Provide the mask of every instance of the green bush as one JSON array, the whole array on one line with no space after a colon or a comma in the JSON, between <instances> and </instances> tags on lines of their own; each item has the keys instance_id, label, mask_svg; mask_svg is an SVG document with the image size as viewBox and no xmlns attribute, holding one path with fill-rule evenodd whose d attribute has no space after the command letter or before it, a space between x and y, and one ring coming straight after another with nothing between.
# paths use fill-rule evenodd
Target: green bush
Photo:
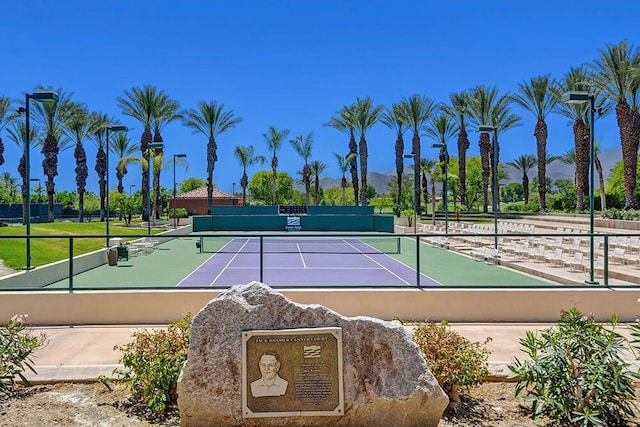
<instances>
[{"instance_id":1,"label":"green bush","mask_svg":"<svg viewBox=\"0 0 640 427\"><path fill-rule=\"evenodd\" d=\"M486 344L492 340L488 338L484 343L472 342L449 328L446 322L439 324L428 322L417 327L414 333L414 339L423 352L428 366L443 390L449 397L450 401L449 408L455 408L460 402L459 392L461 388L473 387L482 383L488 375L488 357L491 352L486 348Z\"/></svg>"},{"instance_id":2,"label":"green bush","mask_svg":"<svg viewBox=\"0 0 640 427\"><path fill-rule=\"evenodd\" d=\"M124 365L125 370L117 369L113 371L121 381L128 383L132 391L132 401L141 402L148 406L152 414L156 416L164 414L169 405L174 404L177 400L177 383L180 372L187 356L189 341L191 316L189 312L181 319L168 325L167 329L137 331L133 335L134 341L121 346L115 346L114 350L120 351L124 354L120 362Z\"/></svg>"},{"instance_id":3,"label":"green bush","mask_svg":"<svg viewBox=\"0 0 640 427\"><path fill-rule=\"evenodd\" d=\"M517 379L516 396L524 392L526 400L531 402L534 418L545 413L563 425L600 426L622 426L628 416L633 416L634 399L633 375L620 355L626 347L626 340L614 330L619 321L616 316L612 317L607 327L594 321L593 317L582 314L576 307L562 313L557 327L545 329L538 334L528 331L525 338L520 340L524 352L529 356L530 360L517 360L509 366L511 379Z\"/></svg>"},{"instance_id":4,"label":"green bush","mask_svg":"<svg viewBox=\"0 0 640 427\"><path fill-rule=\"evenodd\" d=\"M15 385L15 379L17 375L23 383L28 384L28 382L23 373L27 370L37 373L33 367L31 358L34 351L45 344L47 338L45 334L33 335L26 327L26 320L28 315L15 315L6 325L0 327L0 393L7 394L11 393Z\"/></svg>"}]
</instances>

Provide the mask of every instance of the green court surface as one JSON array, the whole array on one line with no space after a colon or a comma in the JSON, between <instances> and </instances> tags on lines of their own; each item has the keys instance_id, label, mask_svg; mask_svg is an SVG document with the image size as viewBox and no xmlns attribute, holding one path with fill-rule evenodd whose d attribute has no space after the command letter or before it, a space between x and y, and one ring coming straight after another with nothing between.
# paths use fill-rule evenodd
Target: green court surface
<instances>
[{"instance_id":1,"label":"green court surface","mask_svg":"<svg viewBox=\"0 0 640 427\"><path fill-rule=\"evenodd\" d=\"M104 265L73 276L73 289L120 289L169 288L174 287L214 254L200 252L196 245L200 238L193 236L184 236L160 243L150 254L130 256L128 261L120 261L114 266ZM492 287L548 286L550 282L496 265L480 262L456 253L437 248L420 243L420 267L421 273L432 278L444 286ZM401 262L415 269L416 265L416 244L414 239L402 236L401 241L402 250L400 254L388 254ZM47 286L48 289L70 289L70 280L63 280ZM218 238L217 245L222 246L227 240ZM213 250L211 242L207 242L207 250Z\"/></svg>"}]
</instances>

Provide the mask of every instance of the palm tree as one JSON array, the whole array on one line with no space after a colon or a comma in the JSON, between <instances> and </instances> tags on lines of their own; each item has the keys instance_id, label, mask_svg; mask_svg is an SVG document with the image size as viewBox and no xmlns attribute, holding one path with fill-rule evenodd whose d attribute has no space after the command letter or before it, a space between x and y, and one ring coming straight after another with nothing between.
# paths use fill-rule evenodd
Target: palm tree
<instances>
[{"instance_id":1,"label":"palm tree","mask_svg":"<svg viewBox=\"0 0 640 427\"><path fill-rule=\"evenodd\" d=\"M359 206L359 185L357 163L357 159L358 149L355 137L356 123L354 105L350 106L345 106L337 112L337 115L332 117L327 125L336 129L349 135L349 152L346 157L350 158L350 170L354 192L355 205Z\"/></svg>"},{"instance_id":2,"label":"palm tree","mask_svg":"<svg viewBox=\"0 0 640 427\"><path fill-rule=\"evenodd\" d=\"M42 164L43 168L43 173L48 177L46 182L48 201L48 222L54 222L54 206L55 184L54 179L58 174L58 155L60 151L64 149L69 141L65 136L63 132L64 123L69 109L71 94L67 94L63 93L62 89L57 89L58 101L50 100L34 103L32 107L32 113L35 121L42 125L43 131L46 136L43 142L41 151L44 156ZM36 90L44 90L44 88L40 87Z\"/></svg>"},{"instance_id":3,"label":"palm tree","mask_svg":"<svg viewBox=\"0 0 640 427\"><path fill-rule=\"evenodd\" d=\"M75 143L74 157L76 161L76 166L75 170L78 195L78 222L84 222L84 198L88 173L87 156L83 144L90 134L91 117L86 109L83 105L73 103L69 105L70 110L65 122L65 130L68 135Z\"/></svg>"},{"instance_id":4,"label":"palm tree","mask_svg":"<svg viewBox=\"0 0 640 427\"><path fill-rule=\"evenodd\" d=\"M403 135L406 130L406 127L402 120L403 114L401 110L403 104L393 104L392 109L386 109L386 111L381 114L381 121L384 124L396 133L395 152L396 175L398 184L397 188L395 213L397 217L400 217L401 213L400 207L402 198L402 179L404 171L404 144Z\"/></svg>"},{"instance_id":5,"label":"palm tree","mask_svg":"<svg viewBox=\"0 0 640 427\"><path fill-rule=\"evenodd\" d=\"M547 75L545 76L538 76L519 84L518 89L518 93L511 96L512 100L535 116L537 120L534 130L534 135L536 139L538 170L538 180L541 184L546 182L546 148L548 132L547 131L546 117L554 108L559 100L553 94L552 88L556 83ZM546 211L546 185L539 185L538 189L540 201L540 211ZM525 204L528 199L528 188L525 192Z\"/></svg>"},{"instance_id":6,"label":"palm tree","mask_svg":"<svg viewBox=\"0 0 640 427\"><path fill-rule=\"evenodd\" d=\"M449 162L447 146L450 140L451 141L458 131L457 125L448 114L442 112L438 115L432 116L425 128L426 135L437 142L441 146L439 156L442 167L444 170L444 164ZM446 178L443 171L443 181ZM443 184L443 193L446 187Z\"/></svg>"},{"instance_id":7,"label":"palm tree","mask_svg":"<svg viewBox=\"0 0 640 427\"><path fill-rule=\"evenodd\" d=\"M337 161L342 174L341 182L342 194L342 205L345 206L346 204L346 189L347 185L346 172L352 160L356 157L356 153L350 153L345 157L339 154L334 152L334 156L336 157Z\"/></svg>"},{"instance_id":8,"label":"palm tree","mask_svg":"<svg viewBox=\"0 0 640 427\"><path fill-rule=\"evenodd\" d=\"M19 161L18 172L22 179L21 196L22 194L23 216L23 224L26 224L27 214L27 202L29 198L27 194L26 165L26 161L24 156L27 138L26 125L24 121L13 121L7 131L9 137L20 149L23 153ZM29 131L29 137L30 147L32 150L38 142L39 134L39 130L37 126L30 126Z\"/></svg>"},{"instance_id":9,"label":"palm tree","mask_svg":"<svg viewBox=\"0 0 640 427\"><path fill-rule=\"evenodd\" d=\"M208 206L212 206L213 201L212 197L214 185L213 182L213 175L217 158L217 144L216 137L234 127L243 120L241 117L234 117L233 111L224 111L224 104L219 104L215 101L207 102L202 101L198 105L197 110L191 109L183 112L184 120L185 125L192 128L194 133L202 133L207 139L207 200Z\"/></svg>"},{"instance_id":10,"label":"palm tree","mask_svg":"<svg viewBox=\"0 0 640 427\"><path fill-rule=\"evenodd\" d=\"M327 165L321 161L315 160L310 163L311 172L314 178L314 202L317 207L320 201L319 195L320 187L320 175L327 167Z\"/></svg>"},{"instance_id":11,"label":"palm tree","mask_svg":"<svg viewBox=\"0 0 640 427\"><path fill-rule=\"evenodd\" d=\"M243 169L243 174L240 181L240 184L242 188L242 193L243 205L246 205L246 189L249 183L248 178L246 171L248 166L258 163L263 164L266 162L266 158L261 155L254 155L255 150L253 145L248 146L236 146L234 151L234 155L238 158Z\"/></svg>"},{"instance_id":12,"label":"palm tree","mask_svg":"<svg viewBox=\"0 0 640 427\"><path fill-rule=\"evenodd\" d=\"M141 123L144 129L141 136L140 145L141 155L148 163L149 159L149 146L152 142L153 136L151 132L151 128L156 110L157 89L150 85L146 85L141 88L133 88L129 91L124 90L124 97L117 97L117 103L123 114L132 117ZM149 184L150 180L149 171L143 169L141 174L142 216L142 221L148 221L150 213L148 210L149 202Z\"/></svg>"},{"instance_id":13,"label":"palm tree","mask_svg":"<svg viewBox=\"0 0 640 427\"><path fill-rule=\"evenodd\" d=\"M11 102L10 98L6 97L0 97L0 131L9 123L10 115L8 118L6 115L9 110ZM0 135L0 166L4 165L4 155L3 157L4 149L4 143L3 145L1 134Z\"/></svg>"},{"instance_id":14,"label":"palm tree","mask_svg":"<svg viewBox=\"0 0 640 427\"><path fill-rule=\"evenodd\" d=\"M625 209L631 209L636 207L636 202L634 194L637 184L636 179L637 157L640 140L640 114L638 110L637 96L640 90L640 85L633 71L640 66L640 51L625 40L616 45L607 45L606 49L599 50L597 59L589 66L591 73L590 79L595 88L603 93L616 104L616 115L619 127L624 169L625 203Z\"/></svg>"},{"instance_id":15,"label":"palm tree","mask_svg":"<svg viewBox=\"0 0 640 427\"><path fill-rule=\"evenodd\" d=\"M470 210L470 204L467 200L466 193L466 153L470 146L466 128L467 124L465 120L468 115L469 94L465 91L450 94L451 106L446 105L442 107L443 111L451 118L456 120L458 131L457 145L458 151L458 163L459 173L458 177L459 183L459 198L466 208Z\"/></svg>"},{"instance_id":16,"label":"palm tree","mask_svg":"<svg viewBox=\"0 0 640 427\"><path fill-rule=\"evenodd\" d=\"M489 125L497 128L497 133L503 132L519 125L521 118L511 113L509 107L511 100L509 96L505 95L498 97L498 90L494 87L479 86L473 90L470 96L470 113L475 125ZM481 156L483 183L483 212L488 212L488 192L490 171L492 170L491 164L499 165L499 145L497 141L493 141L496 146L495 154L496 158L493 160L493 152L490 138L488 133L481 131L479 144ZM497 183L498 169L491 172L495 174ZM499 188L495 188L492 190L499 194ZM493 210L499 207L494 205Z\"/></svg>"},{"instance_id":17,"label":"palm tree","mask_svg":"<svg viewBox=\"0 0 640 427\"><path fill-rule=\"evenodd\" d=\"M515 169L522 174L522 182L524 197L524 203L527 204L529 203L529 180L528 173L535 165L537 161L535 156L530 154L524 154L526 155L521 155L514 161L506 163L511 166Z\"/></svg>"},{"instance_id":18,"label":"palm tree","mask_svg":"<svg viewBox=\"0 0 640 427\"><path fill-rule=\"evenodd\" d=\"M117 132L114 137L110 148L118 157L119 160L133 155L139 149L138 145L134 144L132 146L130 137L125 132ZM120 194L124 194L123 178L128 172L125 164L121 168L116 167L116 176L118 181L117 190Z\"/></svg>"},{"instance_id":19,"label":"palm tree","mask_svg":"<svg viewBox=\"0 0 640 427\"><path fill-rule=\"evenodd\" d=\"M573 122L574 142L575 172L576 198L576 209L579 211L585 210L584 197L589 191L590 145L590 129L588 123L590 120L589 104L570 104L558 103L555 111L559 114L568 118ZM559 100L563 93L570 91L577 91L592 92L591 88L586 83L587 77L586 70L582 67L571 68L556 85L553 90L556 98ZM595 106L602 111L610 111L611 105L602 94L597 94Z\"/></svg>"},{"instance_id":20,"label":"palm tree","mask_svg":"<svg viewBox=\"0 0 640 427\"><path fill-rule=\"evenodd\" d=\"M161 133L162 129L169 123L183 117L178 112L179 105L178 102L170 98L161 91L155 99L155 104L153 122L154 132L153 143L164 143ZM162 210L159 188L160 188L160 175L163 168L153 168L153 188L159 191L154 191L154 209L157 220ZM162 155L164 151L164 145L160 148L153 148L153 155L158 156ZM155 159L154 164L155 167Z\"/></svg>"},{"instance_id":21,"label":"palm tree","mask_svg":"<svg viewBox=\"0 0 640 427\"><path fill-rule=\"evenodd\" d=\"M313 134L311 131L304 140L302 134L290 141L295 150L304 160L304 164L301 175L302 175L302 180L305 187L305 202L307 206L309 206L310 198L310 185L312 172L308 163L308 160L311 154L313 141Z\"/></svg>"},{"instance_id":22,"label":"palm tree","mask_svg":"<svg viewBox=\"0 0 640 427\"><path fill-rule=\"evenodd\" d=\"M435 168L438 163L435 159L426 159L422 158L420 164L421 166L419 175L421 180L422 190L426 207L428 204L429 196L428 183L428 179L431 179L431 185L432 189L431 194L432 220L433 224L435 224L436 201L435 200Z\"/></svg>"},{"instance_id":23,"label":"palm tree","mask_svg":"<svg viewBox=\"0 0 640 427\"><path fill-rule=\"evenodd\" d=\"M99 189L100 207L100 221L104 221L106 216L106 197L108 189L106 183L107 166L106 133L106 129L113 121L105 114L95 112L91 114L91 122L90 127L93 139L97 148L95 166L94 170L95 170L98 176Z\"/></svg>"},{"instance_id":24,"label":"palm tree","mask_svg":"<svg viewBox=\"0 0 640 427\"><path fill-rule=\"evenodd\" d=\"M379 119L380 115L383 110L383 106L374 106L370 96L363 99L357 98L356 102L354 106L356 129L360 137L359 146L359 151L361 175L361 202L362 206L367 206L367 175L368 169L367 165L368 159L368 148L366 138L366 133Z\"/></svg>"},{"instance_id":25,"label":"palm tree","mask_svg":"<svg viewBox=\"0 0 640 427\"><path fill-rule=\"evenodd\" d=\"M283 141L288 135L290 131L286 129L279 131L275 127L271 126L266 134L262 134L267 143L269 149L272 153L271 165L272 169L272 203L274 207L277 203L276 196L276 190L277 170L278 162L277 153Z\"/></svg>"},{"instance_id":26,"label":"palm tree","mask_svg":"<svg viewBox=\"0 0 640 427\"><path fill-rule=\"evenodd\" d=\"M424 96L413 95L401 101L402 107L402 121L413 131L412 144L412 153L414 156L414 171L419 171L421 159L420 144L420 133L431 116L437 108L435 101ZM414 200L416 201L414 209L417 209L416 214L420 214L420 178L418 173L414 173Z\"/></svg>"},{"instance_id":27,"label":"palm tree","mask_svg":"<svg viewBox=\"0 0 640 427\"><path fill-rule=\"evenodd\" d=\"M0 175L0 181L5 188L7 189L9 197L12 201L16 198L18 189L18 183L16 178L12 176L9 172L5 172Z\"/></svg>"}]
</instances>

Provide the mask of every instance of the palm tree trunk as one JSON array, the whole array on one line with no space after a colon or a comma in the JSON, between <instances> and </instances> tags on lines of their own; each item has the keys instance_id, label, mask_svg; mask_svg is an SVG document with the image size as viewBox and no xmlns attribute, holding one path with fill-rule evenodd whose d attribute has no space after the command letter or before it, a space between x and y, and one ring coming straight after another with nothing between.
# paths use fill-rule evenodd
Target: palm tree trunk
<instances>
[{"instance_id":1,"label":"palm tree trunk","mask_svg":"<svg viewBox=\"0 0 640 427\"><path fill-rule=\"evenodd\" d=\"M527 204L529 203L529 180L528 176L525 172L522 179L523 189L524 199L524 203Z\"/></svg>"},{"instance_id":2,"label":"palm tree trunk","mask_svg":"<svg viewBox=\"0 0 640 427\"><path fill-rule=\"evenodd\" d=\"M418 132L414 132L412 139L412 152L414 155L414 196L415 204L414 209L416 209L416 214L419 215L421 214L420 187L420 138Z\"/></svg>"},{"instance_id":3,"label":"palm tree trunk","mask_svg":"<svg viewBox=\"0 0 640 427\"><path fill-rule=\"evenodd\" d=\"M277 174L278 159L276 156L275 150L272 159L272 205L276 207L277 201L276 196Z\"/></svg>"},{"instance_id":4,"label":"palm tree trunk","mask_svg":"<svg viewBox=\"0 0 640 427\"><path fill-rule=\"evenodd\" d=\"M587 193L589 170L589 148L590 132L581 118L575 121L573 126L574 130L575 157L576 159L576 208L579 212L585 210L584 197Z\"/></svg>"},{"instance_id":5,"label":"palm tree trunk","mask_svg":"<svg viewBox=\"0 0 640 427\"><path fill-rule=\"evenodd\" d=\"M603 170L600 160L596 154L595 159L595 167L597 171L599 178L600 199L601 201L601 211L603 214L606 210L606 201L605 184Z\"/></svg>"},{"instance_id":6,"label":"palm tree trunk","mask_svg":"<svg viewBox=\"0 0 640 427\"><path fill-rule=\"evenodd\" d=\"M145 171L144 167L142 171L141 184L142 206L141 208L143 221L148 221L150 217L149 206L150 195L149 191L150 177L150 168L149 161L150 159L149 146L152 141L152 135L149 129L145 128L141 137L141 142L140 147L142 156L146 161L149 166Z\"/></svg>"},{"instance_id":7,"label":"palm tree trunk","mask_svg":"<svg viewBox=\"0 0 640 427\"><path fill-rule=\"evenodd\" d=\"M459 178L459 195L461 203L465 205L466 209L469 209L470 207L467 201L466 194L466 153L470 146L467 134L466 129L462 128L459 133L457 143L458 148Z\"/></svg>"},{"instance_id":8,"label":"palm tree trunk","mask_svg":"<svg viewBox=\"0 0 640 427\"><path fill-rule=\"evenodd\" d=\"M207 199L208 213L210 213L210 210L213 203L213 176L216 160L217 162L217 146L216 142L214 138L210 138L207 145L207 171L208 175L207 186Z\"/></svg>"},{"instance_id":9,"label":"palm tree trunk","mask_svg":"<svg viewBox=\"0 0 640 427\"><path fill-rule=\"evenodd\" d=\"M353 135L352 134L349 143L350 154L355 154L352 159L350 163L350 170L352 178L352 185L354 189L354 195L355 205L358 206L359 204L359 182L358 178L357 157L358 149L357 144Z\"/></svg>"},{"instance_id":10,"label":"palm tree trunk","mask_svg":"<svg viewBox=\"0 0 640 427\"><path fill-rule=\"evenodd\" d=\"M547 160L546 155L547 148L546 146L548 135L548 129L546 123L543 118L539 117L534 130L534 135L536 139L537 153L538 179L539 184L538 191L540 202L540 211L542 212L546 211L546 164ZM525 203L528 203L528 187L525 190Z\"/></svg>"},{"instance_id":11,"label":"palm tree trunk","mask_svg":"<svg viewBox=\"0 0 640 427\"><path fill-rule=\"evenodd\" d=\"M483 190L483 212L488 214L488 192L490 172L490 164L489 154L491 150L491 146L490 137L488 133L481 133L480 138L479 145L480 149L482 170Z\"/></svg>"},{"instance_id":12,"label":"palm tree trunk","mask_svg":"<svg viewBox=\"0 0 640 427\"><path fill-rule=\"evenodd\" d=\"M361 180L362 184L361 189L361 205L366 207L367 203L367 169L368 151L367 144L366 140L363 135L360 140L359 145L360 156L361 176Z\"/></svg>"},{"instance_id":13,"label":"palm tree trunk","mask_svg":"<svg viewBox=\"0 0 640 427\"><path fill-rule=\"evenodd\" d=\"M22 210L23 214L22 223L26 225L27 211L27 197L26 193L27 189L26 178L26 163L24 155L20 159L18 169L19 174L23 182L21 187L22 201Z\"/></svg>"},{"instance_id":14,"label":"palm tree trunk","mask_svg":"<svg viewBox=\"0 0 640 427\"><path fill-rule=\"evenodd\" d=\"M425 209L426 211L426 208L429 204L429 197L428 182L426 172L423 171L421 174L421 181L422 189L421 193L424 198Z\"/></svg>"},{"instance_id":15,"label":"palm tree trunk","mask_svg":"<svg viewBox=\"0 0 640 427\"><path fill-rule=\"evenodd\" d=\"M636 186L636 177L638 146L639 143L638 138L639 133L637 127L640 126L640 118L637 117L638 113L631 110L630 105L624 100L620 100L616 106L616 114L619 128L622 151L622 158L624 169L625 203L625 209L633 209L636 205L634 193Z\"/></svg>"},{"instance_id":16,"label":"palm tree trunk","mask_svg":"<svg viewBox=\"0 0 640 427\"><path fill-rule=\"evenodd\" d=\"M59 148L57 139L51 135L47 135L42 150L44 157L42 164L44 173L48 178L46 182L48 201L48 222L54 222L54 202L55 186L54 179L58 174L57 165L58 167L58 156Z\"/></svg>"},{"instance_id":17,"label":"palm tree trunk","mask_svg":"<svg viewBox=\"0 0 640 427\"><path fill-rule=\"evenodd\" d=\"M242 194L243 206L246 206L246 188L248 184L248 178L246 172L246 164L243 169L243 175L240 181L240 184L242 188Z\"/></svg>"},{"instance_id":18,"label":"palm tree trunk","mask_svg":"<svg viewBox=\"0 0 640 427\"><path fill-rule=\"evenodd\" d=\"M346 194L347 180L343 173L341 184L342 190L342 205L345 206L346 206Z\"/></svg>"},{"instance_id":19,"label":"palm tree trunk","mask_svg":"<svg viewBox=\"0 0 640 427\"><path fill-rule=\"evenodd\" d=\"M400 217L401 213L400 207L402 198L402 181L404 165L403 157L404 155L404 143L403 138L401 133L399 133L396 140L395 147L395 158L397 178L397 183L398 185L396 197L396 206L395 213L397 217Z\"/></svg>"}]
</instances>

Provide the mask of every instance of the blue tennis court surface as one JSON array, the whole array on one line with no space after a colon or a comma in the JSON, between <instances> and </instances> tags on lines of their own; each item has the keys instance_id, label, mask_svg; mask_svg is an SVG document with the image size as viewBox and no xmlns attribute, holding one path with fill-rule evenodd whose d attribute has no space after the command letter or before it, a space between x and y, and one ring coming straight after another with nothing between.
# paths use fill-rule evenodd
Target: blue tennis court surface
<instances>
[{"instance_id":1,"label":"blue tennis court surface","mask_svg":"<svg viewBox=\"0 0 640 427\"><path fill-rule=\"evenodd\" d=\"M177 285L182 287L225 286L248 283L253 280L260 280L272 286L338 286L342 285L357 286L416 286L416 270L389 256L384 248L356 238L304 239L284 239L274 238L262 240L258 238L234 238L212 251L212 255L195 270ZM423 286L441 285L422 273L420 281ZM259 277L261 262L263 267L263 278Z\"/></svg>"}]
</instances>

